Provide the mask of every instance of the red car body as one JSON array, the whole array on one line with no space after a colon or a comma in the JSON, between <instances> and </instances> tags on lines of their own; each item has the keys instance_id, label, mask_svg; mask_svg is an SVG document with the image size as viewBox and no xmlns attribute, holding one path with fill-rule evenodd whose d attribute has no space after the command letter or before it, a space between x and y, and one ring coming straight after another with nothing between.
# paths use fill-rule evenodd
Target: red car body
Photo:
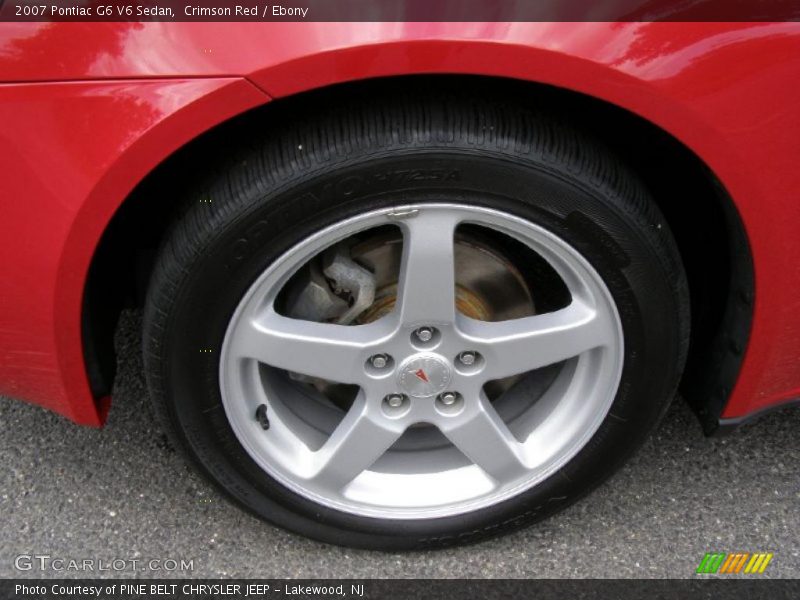
<instances>
[{"instance_id":1,"label":"red car body","mask_svg":"<svg viewBox=\"0 0 800 600\"><path fill-rule=\"evenodd\" d=\"M795 23L634 23L7 23L0 27L0 270L0 393L39 404L82 424L101 426L110 402L108 396L92 391L82 331L87 276L102 235L137 185L160 164L198 136L237 115L274 100L338 83L399 75L462 74L536 82L590 96L639 116L688 147L716 177L732 200L745 233L754 270L754 300L747 298L742 320L750 335L726 387L722 389L720 422L735 422L800 395L800 200L800 25ZM708 371L720 369L719 361L708 357Z\"/></svg>"}]
</instances>

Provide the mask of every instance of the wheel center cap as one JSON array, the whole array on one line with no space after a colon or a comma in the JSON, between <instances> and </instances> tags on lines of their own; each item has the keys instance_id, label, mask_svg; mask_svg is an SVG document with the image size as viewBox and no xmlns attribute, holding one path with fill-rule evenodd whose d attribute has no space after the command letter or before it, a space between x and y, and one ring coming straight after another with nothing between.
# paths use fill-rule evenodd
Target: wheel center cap
<instances>
[{"instance_id":1,"label":"wheel center cap","mask_svg":"<svg viewBox=\"0 0 800 600\"><path fill-rule=\"evenodd\" d=\"M438 355L430 354L417 354L406 359L400 366L398 373L398 384L401 391L411 397L422 398L433 396L445 390L450 382L452 375L452 370L447 361Z\"/></svg>"}]
</instances>

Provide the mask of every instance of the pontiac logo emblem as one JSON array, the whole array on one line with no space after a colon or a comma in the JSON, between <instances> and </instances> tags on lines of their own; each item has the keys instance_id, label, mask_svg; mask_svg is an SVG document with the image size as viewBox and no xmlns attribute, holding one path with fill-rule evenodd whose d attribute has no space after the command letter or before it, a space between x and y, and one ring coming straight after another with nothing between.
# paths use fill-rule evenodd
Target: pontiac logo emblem
<instances>
[{"instance_id":1,"label":"pontiac logo emblem","mask_svg":"<svg viewBox=\"0 0 800 600\"><path fill-rule=\"evenodd\" d=\"M399 367L397 378L400 391L411 397L422 398L434 396L446 389L451 379L452 374L450 364L442 357L435 354L417 354L406 359Z\"/></svg>"}]
</instances>

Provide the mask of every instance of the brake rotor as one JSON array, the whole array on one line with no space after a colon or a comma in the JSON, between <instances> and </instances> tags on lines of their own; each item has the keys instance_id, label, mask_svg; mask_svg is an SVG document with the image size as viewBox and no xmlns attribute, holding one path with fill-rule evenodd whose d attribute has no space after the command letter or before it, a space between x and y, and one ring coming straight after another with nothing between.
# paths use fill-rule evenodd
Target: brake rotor
<instances>
[{"instance_id":1,"label":"brake rotor","mask_svg":"<svg viewBox=\"0 0 800 600\"><path fill-rule=\"evenodd\" d=\"M309 320L341 323L342 315L353 315L345 324L358 325L370 323L392 313L398 297L398 282L402 257L402 238L395 228L380 228L367 238L329 249L324 255L345 254L351 269L358 269L361 273L358 278L370 287L369 294L373 301L354 316L353 309L362 290L342 290L342 282L325 278L331 271L324 268L324 258L318 263L308 263L305 273L301 272L289 282L287 292L289 316ZM459 313L478 321L500 321L533 315L536 311L529 285L516 267L493 247L498 240L471 230L469 233L458 232L455 239L456 307ZM357 387L291 373L291 379L311 385L330 402L344 411L349 407L357 392ZM487 383L486 391L490 399L497 398L517 380L517 376ZM362 276L367 273L371 274L371 280L367 281Z\"/></svg>"}]
</instances>

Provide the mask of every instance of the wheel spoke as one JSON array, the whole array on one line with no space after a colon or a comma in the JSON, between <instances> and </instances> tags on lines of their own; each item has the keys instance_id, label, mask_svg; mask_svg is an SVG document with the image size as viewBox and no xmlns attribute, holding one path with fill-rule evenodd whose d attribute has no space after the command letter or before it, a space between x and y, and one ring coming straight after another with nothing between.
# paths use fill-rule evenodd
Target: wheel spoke
<instances>
[{"instance_id":1,"label":"wheel spoke","mask_svg":"<svg viewBox=\"0 0 800 600\"><path fill-rule=\"evenodd\" d=\"M399 303L401 318L404 323L451 323L455 315L455 290L454 233L457 220L454 216L446 212L422 209L418 215L403 221L404 237L403 257L400 276Z\"/></svg>"},{"instance_id":2,"label":"wheel spoke","mask_svg":"<svg viewBox=\"0 0 800 600\"><path fill-rule=\"evenodd\" d=\"M445 436L464 454L495 480L499 482L511 481L525 474L527 470L523 458L522 447L499 416L485 394L481 393L477 404L463 420L459 420L455 426L442 428Z\"/></svg>"},{"instance_id":3,"label":"wheel spoke","mask_svg":"<svg viewBox=\"0 0 800 600\"><path fill-rule=\"evenodd\" d=\"M381 321L359 326L348 326L291 319L270 311L267 315L251 321L247 327L242 327L232 341L232 352L241 358L252 358L271 366L310 376L317 377L341 383L360 383L364 371L363 365L372 348L376 348L391 335L391 328L387 322Z\"/></svg>"},{"instance_id":4,"label":"wheel spoke","mask_svg":"<svg viewBox=\"0 0 800 600\"><path fill-rule=\"evenodd\" d=\"M614 334L612 320L580 300L574 300L568 307L554 312L518 319L488 323L465 318L460 319L460 325L465 337L483 353L488 362L484 373L488 379L497 379L529 371L560 362L579 355L591 349L607 345L612 342Z\"/></svg>"},{"instance_id":5,"label":"wheel spoke","mask_svg":"<svg viewBox=\"0 0 800 600\"><path fill-rule=\"evenodd\" d=\"M397 424L385 419L375 418L371 415L365 395L362 390L353 405L327 441L314 455L315 473L312 478L317 484L336 489L341 489L372 465L402 434L403 428Z\"/></svg>"}]
</instances>

